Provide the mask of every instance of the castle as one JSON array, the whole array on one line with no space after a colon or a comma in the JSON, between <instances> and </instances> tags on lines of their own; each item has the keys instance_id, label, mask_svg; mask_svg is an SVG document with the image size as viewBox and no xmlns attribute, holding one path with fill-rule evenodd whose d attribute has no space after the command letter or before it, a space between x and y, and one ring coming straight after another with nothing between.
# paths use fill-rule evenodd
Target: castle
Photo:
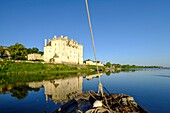
<instances>
[{"instance_id":1,"label":"castle","mask_svg":"<svg viewBox=\"0 0 170 113\"><path fill-rule=\"evenodd\" d=\"M63 63L79 64L83 64L83 45L79 44L77 43L79 42L72 40L74 39L68 40L68 38L66 35L65 37L61 36L57 38L58 37L54 36L51 41L49 38L47 43L47 39L45 39L44 52L44 53L43 57L45 62Z\"/></svg>"}]
</instances>

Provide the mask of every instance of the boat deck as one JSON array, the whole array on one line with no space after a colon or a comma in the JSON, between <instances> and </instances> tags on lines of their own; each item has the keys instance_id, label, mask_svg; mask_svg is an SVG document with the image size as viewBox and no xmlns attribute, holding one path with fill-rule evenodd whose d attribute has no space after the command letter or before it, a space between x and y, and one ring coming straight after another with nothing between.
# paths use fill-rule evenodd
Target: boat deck
<instances>
[{"instance_id":1,"label":"boat deck","mask_svg":"<svg viewBox=\"0 0 170 113\"><path fill-rule=\"evenodd\" d=\"M125 113L129 113L127 112L134 113L148 113L148 111L147 111L140 106L135 102L133 97L130 96L125 94L109 94L111 95L104 94L104 96L102 96L99 94L92 91L87 91L89 92L84 92L79 95L62 106L52 113L118 113L116 112ZM98 105L94 107L94 103L97 101L101 101L102 105L101 106L99 105L98 107Z\"/></svg>"}]
</instances>

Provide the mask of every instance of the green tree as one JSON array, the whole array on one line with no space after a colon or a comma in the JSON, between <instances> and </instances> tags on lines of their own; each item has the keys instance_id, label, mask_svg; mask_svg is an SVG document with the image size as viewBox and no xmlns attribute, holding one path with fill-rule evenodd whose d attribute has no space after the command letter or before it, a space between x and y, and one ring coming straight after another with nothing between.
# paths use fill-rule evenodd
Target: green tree
<instances>
[{"instance_id":1,"label":"green tree","mask_svg":"<svg viewBox=\"0 0 170 113\"><path fill-rule=\"evenodd\" d=\"M121 68L121 65L119 64L112 64L112 66L114 66L116 68Z\"/></svg>"},{"instance_id":2,"label":"green tree","mask_svg":"<svg viewBox=\"0 0 170 113\"><path fill-rule=\"evenodd\" d=\"M30 48L28 48L27 51L28 54L31 54L32 53L32 49Z\"/></svg>"},{"instance_id":3,"label":"green tree","mask_svg":"<svg viewBox=\"0 0 170 113\"><path fill-rule=\"evenodd\" d=\"M17 60L25 60L27 55L27 50L24 46L24 45L17 43L9 47L9 51L12 59Z\"/></svg>"},{"instance_id":4,"label":"green tree","mask_svg":"<svg viewBox=\"0 0 170 113\"><path fill-rule=\"evenodd\" d=\"M113 65L109 62L107 62L106 65L107 67L111 67Z\"/></svg>"},{"instance_id":5,"label":"green tree","mask_svg":"<svg viewBox=\"0 0 170 113\"><path fill-rule=\"evenodd\" d=\"M126 65L122 65L122 68L127 68L125 69L130 68L130 65L128 64Z\"/></svg>"},{"instance_id":6,"label":"green tree","mask_svg":"<svg viewBox=\"0 0 170 113\"><path fill-rule=\"evenodd\" d=\"M39 49L35 47L32 48L32 53L38 53L39 51Z\"/></svg>"},{"instance_id":7,"label":"green tree","mask_svg":"<svg viewBox=\"0 0 170 113\"><path fill-rule=\"evenodd\" d=\"M31 48L28 48L27 51L28 54L35 53L39 53L39 49L35 47Z\"/></svg>"},{"instance_id":8,"label":"green tree","mask_svg":"<svg viewBox=\"0 0 170 113\"><path fill-rule=\"evenodd\" d=\"M130 66L133 68L134 68L138 67L135 65Z\"/></svg>"}]
</instances>

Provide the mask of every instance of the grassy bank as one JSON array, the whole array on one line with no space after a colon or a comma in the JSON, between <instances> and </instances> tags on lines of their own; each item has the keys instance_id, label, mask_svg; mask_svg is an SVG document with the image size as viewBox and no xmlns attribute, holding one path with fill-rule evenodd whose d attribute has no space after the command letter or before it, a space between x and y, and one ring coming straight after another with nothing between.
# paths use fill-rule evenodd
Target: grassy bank
<instances>
[{"instance_id":1,"label":"grassy bank","mask_svg":"<svg viewBox=\"0 0 170 113\"><path fill-rule=\"evenodd\" d=\"M90 72L95 70L97 68L94 66L78 65L70 65L58 64L44 63L46 64L40 63L36 63L20 62L16 62L6 61L2 61L4 62L0 62L0 75L18 75L23 74L21 75L26 74L46 74L50 73L53 74L58 73L62 73L67 72L65 73L74 72Z\"/></svg>"},{"instance_id":2,"label":"grassy bank","mask_svg":"<svg viewBox=\"0 0 170 113\"><path fill-rule=\"evenodd\" d=\"M54 79L68 77L79 76L88 75L96 73L96 66L77 65L68 65L58 64L44 63L46 64L40 63L32 63L24 62L20 62L2 61L4 62L0 62L0 84L12 84L18 82L23 82L38 81Z\"/></svg>"},{"instance_id":3,"label":"grassy bank","mask_svg":"<svg viewBox=\"0 0 170 113\"><path fill-rule=\"evenodd\" d=\"M66 77L80 76L80 74L71 72L69 73L65 73L49 74L31 74L23 75L21 74L13 76L9 75L1 75L0 78L0 84L11 84L22 83L36 81L48 80L61 78Z\"/></svg>"}]
</instances>

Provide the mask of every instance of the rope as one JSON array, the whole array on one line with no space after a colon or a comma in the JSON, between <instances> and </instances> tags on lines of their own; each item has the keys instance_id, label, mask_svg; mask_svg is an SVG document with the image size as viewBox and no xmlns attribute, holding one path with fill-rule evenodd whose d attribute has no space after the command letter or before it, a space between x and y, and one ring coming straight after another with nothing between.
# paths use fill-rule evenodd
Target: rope
<instances>
[{"instance_id":1,"label":"rope","mask_svg":"<svg viewBox=\"0 0 170 113\"><path fill-rule=\"evenodd\" d=\"M91 34L93 48L94 56L96 63L97 72L99 77L99 83L98 90L98 94L100 91L103 97L103 93L102 86L100 79L99 70L97 63L96 51L94 41L94 35L93 34L91 22L89 9L88 6L88 0L85 0L86 4L86 9L88 17L88 21L90 30L90 36Z\"/></svg>"}]
</instances>

